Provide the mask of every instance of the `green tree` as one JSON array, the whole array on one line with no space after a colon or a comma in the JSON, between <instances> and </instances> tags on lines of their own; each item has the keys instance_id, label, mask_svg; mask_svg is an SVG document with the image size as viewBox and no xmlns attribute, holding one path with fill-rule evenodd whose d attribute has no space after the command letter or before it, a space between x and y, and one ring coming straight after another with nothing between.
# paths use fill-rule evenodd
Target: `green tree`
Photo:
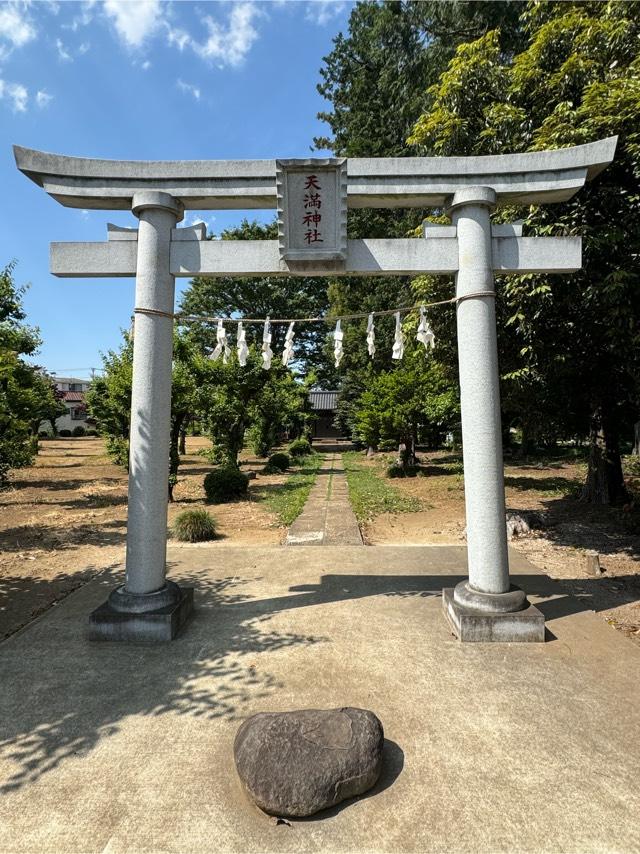
<instances>
[{"instance_id":1,"label":"green tree","mask_svg":"<svg viewBox=\"0 0 640 854\"><path fill-rule=\"evenodd\" d=\"M22 303L25 288L16 287L13 277L14 263L9 263L0 273L0 486L7 483L9 468L23 467L31 464L37 451L37 431L41 421L61 414L51 380L38 368L27 363L23 357L35 355L40 345L38 330L23 324L26 317Z\"/></svg>"},{"instance_id":2,"label":"green tree","mask_svg":"<svg viewBox=\"0 0 640 854\"><path fill-rule=\"evenodd\" d=\"M562 280L541 274L508 278L500 290L504 322L499 331L506 406L519 409L525 422L548 417L560 433L574 430L590 436L590 460L583 498L600 503L621 503L628 500L620 463L620 435L630 430L638 406L640 290L638 260L640 237L640 3L551 2L529 4L523 14L527 44L516 56L504 56L498 31L491 31L473 43L460 46L448 69L428 92L429 107L416 124L409 141L417 147L417 153L434 152L445 155L480 154L560 148L616 134L620 138L614 164L568 203L501 212L504 219L523 215L529 234L583 234L583 270Z\"/></svg>"},{"instance_id":3,"label":"green tree","mask_svg":"<svg viewBox=\"0 0 640 854\"><path fill-rule=\"evenodd\" d=\"M108 455L118 464L129 468L129 445L133 360L133 341L126 331L119 351L109 351L103 358L103 374L93 381L87 395L87 406L91 415L96 421L101 435L105 437ZM173 501L173 489L177 480L180 461L179 446L180 434L187 421L195 413L195 396L200 373L197 362L197 354L192 344L177 332L174 337L171 410L169 475L168 486L169 499Z\"/></svg>"},{"instance_id":4,"label":"green tree","mask_svg":"<svg viewBox=\"0 0 640 854\"><path fill-rule=\"evenodd\" d=\"M406 452L401 456L404 466L415 463L415 445L421 441L432 445L441 442L445 434L454 428L459 419L459 406L455 390L444 376L441 367L433 360L417 349L412 353L406 353L403 361L395 369L382 372L369 378L366 391L362 393L355 406L355 418L357 435L369 447L377 447L381 440L392 440L405 446Z\"/></svg>"},{"instance_id":5,"label":"green tree","mask_svg":"<svg viewBox=\"0 0 640 854\"><path fill-rule=\"evenodd\" d=\"M198 420L205 426L214 446L214 458L228 466L238 467L238 455L244 446L247 432L252 426L259 434L261 446L266 450L279 431L287 430L297 435L304 429L307 409L306 400L308 394L306 385L296 382L290 371L274 359L270 371L263 371L261 355L251 346L245 367L241 366L234 352L225 365L221 359L214 361L205 357L200 357L196 408Z\"/></svg>"}]
</instances>

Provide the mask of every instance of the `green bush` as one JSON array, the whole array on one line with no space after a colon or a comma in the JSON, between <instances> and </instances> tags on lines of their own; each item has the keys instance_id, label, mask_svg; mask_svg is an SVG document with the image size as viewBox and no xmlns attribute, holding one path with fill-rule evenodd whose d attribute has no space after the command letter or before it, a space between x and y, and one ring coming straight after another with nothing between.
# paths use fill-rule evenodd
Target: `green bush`
<instances>
[{"instance_id":1,"label":"green bush","mask_svg":"<svg viewBox=\"0 0 640 854\"><path fill-rule=\"evenodd\" d=\"M175 520L172 530L172 534L175 539L184 542L200 542L214 539L216 535L216 525L214 520L206 510L202 509L195 509L185 511L178 515Z\"/></svg>"},{"instance_id":2,"label":"green bush","mask_svg":"<svg viewBox=\"0 0 640 854\"><path fill-rule=\"evenodd\" d=\"M113 462L128 469L129 463L129 442L126 438L109 436L106 440L106 446L107 454Z\"/></svg>"},{"instance_id":3,"label":"green bush","mask_svg":"<svg viewBox=\"0 0 640 854\"><path fill-rule=\"evenodd\" d=\"M90 428L86 430L86 435L92 437L97 437L99 434L97 430L93 428Z\"/></svg>"},{"instance_id":4,"label":"green bush","mask_svg":"<svg viewBox=\"0 0 640 854\"><path fill-rule=\"evenodd\" d=\"M265 472L284 472L290 467L290 458L288 454L281 452L276 452L269 457L267 464L265 468Z\"/></svg>"},{"instance_id":5,"label":"green bush","mask_svg":"<svg viewBox=\"0 0 640 854\"><path fill-rule=\"evenodd\" d=\"M298 438L291 442L287 450L289 455L293 457L298 457L310 455L312 451L310 443L306 438Z\"/></svg>"},{"instance_id":6,"label":"green bush","mask_svg":"<svg viewBox=\"0 0 640 854\"><path fill-rule=\"evenodd\" d=\"M45 430L40 430L38 433L38 438L43 439L45 439L50 438L51 434L49 431Z\"/></svg>"},{"instance_id":7,"label":"green bush","mask_svg":"<svg viewBox=\"0 0 640 854\"><path fill-rule=\"evenodd\" d=\"M204 480L204 489L208 501L212 503L224 503L243 496L247 493L249 481L248 476L235 467L225 467L216 469L208 473Z\"/></svg>"},{"instance_id":8,"label":"green bush","mask_svg":"<svg viewBox=\"0 0 640 854\"><path fill-rule=\"evenodd\" d=\"M396 463L389 465L386 472L388 478L415 477L418 473L418 468L411 465L404 467Z\"/></svg>"},{"instance_id":9,"label":"green bush","mask_svg":"<svg viewBox=\"0 0 640 854\"><path fill-rule=\"evenodd\" d=\"M398 448L398 441L394 439L383 439L378 444L378 449L383 452L396 451Z\"/></svg>"},{"instance_id":10,"label":"green bush","mask_svg":"<svg viewBox=\"0 0 640 854\"><path fill-rule=\"evenodd\" d=\"M61 437L69 437L73 434L71 434L71 430L65 428L58 431L58 435Z\"/></svg>"},{"instance_id":11,"label":"green bush","mask_svg":"<svg viewBox=\"0 0 640 854\"><path fill-rule=\"evenodd\" d=\"M72 429L72 435L75 437L82 437L86 435L86 431L84 427L80 425L78 425Z\"/></svg>"}]
</instances>

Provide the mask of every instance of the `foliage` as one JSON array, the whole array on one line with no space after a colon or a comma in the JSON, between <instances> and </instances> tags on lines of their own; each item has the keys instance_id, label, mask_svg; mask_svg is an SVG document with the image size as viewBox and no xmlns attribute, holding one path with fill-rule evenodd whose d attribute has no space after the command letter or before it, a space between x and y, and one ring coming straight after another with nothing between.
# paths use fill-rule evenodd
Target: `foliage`
<instances>
[{"instance_id":1,"label":"foliage","mask_svg":"<svg viewBox=\"0 0 640 854\"><path fill-rule=\"evenodd\" d=\"M77 437L83 437L86 435L86 431L84 427L82 425L78 425L72 429L72 436Z\"/></svg>"},{"instance_id":2,"label":"foliage","mask_svg":"<svg viewBox=\"0 0 640 854\"><path fill-rule=\"evenodd\" d=\"M360 461L361 455L356 452L349 452L342 455L348 486L350 500L356 516L359 522L368 520L381 513L414 512L421 509L422 505L418 499L404 494L387 482L385 478L381 477L377 465L362 465Z\"/></svg>"},{"instance_id":3,"label":"foliage","mask_svg":"<svg viewBox=\"0 0 640 854\"><path fill-rule=\"evenodd\" d=\"M216 525L214 520L206 510L202 509L192 509L180 513L175 519L172 530L172 534L175 539L185 542L195 542L208 541L216 538Z\"/></svg>"},{"instance_id":4,"label":"foliage","mask_svg":"<svg viewBox=\"0 0 640 854\"><path fill-rule=\"evenodd\" d=\"M558 282L551 276L529 275L509 278L502 288L500 353L504 382L504 404L512 423L522 427L525 436L535 434L538 424L549 424L551 434L591 435L591 458L584 497L606 503L626 501L618 444L622 430L629 433L638 408L640 367L640 265L640 20L638 3L529 3L523 15L527 44L514 58L501 52L499 31L491 31L476 41L460 47L446 72L427 94L430 106L416 124L410 140L420 153L474 154L559 148L618 134L619 140L615 161L596 181L563 205L504 211L505 219L523 215L530 234L583 234L583 270Z\"/></svg>"},{"instance_id":5,"label":"foliage","mask_svg":"<svg viewBox=\"0 0 640 854\"><path fill-rule=\"evenodd\" d=\"M404 360L394 369L380 373L370 378L366 390L362 393L355 406L355 421L357 433L363 444L376 448L381 440L393 440L395 445L404 444L409 451L405 463L413 463L414 449L417 442L438 445L459 419L459 406L455 390L445 376L440 366L429 357L425 357L423 349L405 353Z\"/></svg>"},{"instance_id":6,"label":"foliage","mask_svg":"<svg viewBox=\"0 0 640 854\"><path fill-rule=\"evenodd\" d=\"M258 487L256 491L259 495L263 495L266 506L273 512L277 514L281 523L288 526L295 520L302 511L314 483L324 455L313 453L304 458L300 468L288 476L286 482L273 489L269 486Z\"/></svg>"},{"instance_id":7,"label":"foliage","mask_svg":"<svg viewBox=\"0 0 640 854\"><path fill-rule=\"evenodd\" d=\"M100 434L106 438L107 455L117 464L128 468L128 445L129 441L133 356L133 341L127 332L123 334L123 343L118 351L111 351L102 356L103 368L102 375L94 378L85 397L88 413L96 421Z\"/></svg>"},{"instance_id":8,"label":"foliage","mask_svg":"<svg viewBox=\"0 0 640 854\"><path fill-rule=\"evenodd\" d=\"M282 472L286 471L290 466L291 462L289 455L282 452L276 452L269 457L264 471L268 473Z\"/></svg>"},{"instance_id":9,"label":"foliage","mask_svg":"<svg viewBox=\"0 0 640 854\"><path fill-rule=\"evenodd\" d=\"M312 453L311 445L307 438L301 437L290 443L287 449L288 454L292 457L299 457L306 456Z\"/></svg>"},{"instance_id":10,"label":"foliage","mask_svg":"<svg viewBox=\"0 0 640 854\"><path fill-rule=\"evenodd\" d=\"M66 438L71 437L71 430L69 429L64 428L59 431L58 435L62 438Z\"/></svg>"},{"instance_id":11,"label":"foliage","mask_svg":"<svg viewBox=\"0 0 640 854\"><path fill-rule=\"evenodd\" d=\"M25 288L16 286L13 278L14 262L0 270L0 487L7 482L9 469L23 467L31 464L37 451L37 436L40 423L44 420L54 419L67 410L60 403L51 380L38 367L28 364L23 357L31 357L37 352L40 342L38 330L24 324L25 314L22 303Z\"/></svg>"},{"instance_id":12,"label":"foliage","mask_svg":"<svg viewBox=\"0 0 640 854\"><path fill-rule=\"evenodd\" d=\"M212 503L224 503L245 496L248 490L249 478L235 466L214 469L206 475L204 481L204 488L207 500Z\"/></svg>"},{"instance_id":13,"label":"foliage","mask_svg":"<svg viewBox=\"0 0 640 854\"><path fill-rule=\"evenodd\" d=\"M306 422L307 396L306 385L296 382L290 371L278 363L274 363L269 371L263 371L261 357L251 345L246 365L241 367L234 352L226 364L220 359L215 361L202 357L198 359L197 375L198 379L194 406L198 419L211 437L217 459L227 465L238 465L238 455L244 446L247 430L254 426L253 438L258 436L257 447L262 450L272 446L273 439L280 432L301 433Z\"/></svg>"}]
</instances>

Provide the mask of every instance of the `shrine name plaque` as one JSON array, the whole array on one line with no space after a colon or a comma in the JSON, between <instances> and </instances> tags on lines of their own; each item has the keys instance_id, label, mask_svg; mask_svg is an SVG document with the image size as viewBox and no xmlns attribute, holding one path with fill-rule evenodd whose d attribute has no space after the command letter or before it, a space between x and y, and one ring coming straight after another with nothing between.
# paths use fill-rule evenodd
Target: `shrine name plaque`
<instances>
[{"instance_id":1,"label":"shrine name plaque","mask_svg":"<svg viewBox=\"0 0 640 854\"><path fill-rule=\"evenodd\" d=\"M285 262L342 262L346 259L347 245L347 170L345 158L326 158L322 159L298 159L276 160L279 246L281 259Z\"/></svg>"}]
</instances>

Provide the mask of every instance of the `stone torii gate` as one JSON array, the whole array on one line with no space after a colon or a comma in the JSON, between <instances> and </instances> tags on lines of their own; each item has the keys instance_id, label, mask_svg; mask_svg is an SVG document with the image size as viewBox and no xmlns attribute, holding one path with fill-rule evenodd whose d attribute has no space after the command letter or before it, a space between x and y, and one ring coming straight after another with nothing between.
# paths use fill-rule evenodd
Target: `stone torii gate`
<instances>
[{"instance_id":1,"label":"stone torii gate","mask_svg":"<svg viewBox=\"0 0 640 854\"><path fill-rule=\"evenodd\" d=\"M612 161L617 139L613 138L560 150L488 157L337 159L230 161L119 161L66 157L14 146L17 167L63 206L85 209L130 210L139 218L138 230L110 227L107 242L51 244L51 272L58 277L136 277L135 310L137 316L133 364L126 579L90 617L92 638L162 640L173 639L192 611L193 591L166 580L166 551L172 344L175 277L251 275L403 275L455 273L469 579L443 594L445 614L461 641L543 641L544 617L510 581L506 531L495 308L494 274L535 272L568 273L581 268L581 237L523 237L520 225L491 225L490 213L497 205L565 202ZM453 226L425 227L425 239L347 240L346 208L445 208L451 215ZM175 229L185 210L246 209L278 209L280 239L272 241L208 241L199 227Z\"/></svg>"}]
</instances>

